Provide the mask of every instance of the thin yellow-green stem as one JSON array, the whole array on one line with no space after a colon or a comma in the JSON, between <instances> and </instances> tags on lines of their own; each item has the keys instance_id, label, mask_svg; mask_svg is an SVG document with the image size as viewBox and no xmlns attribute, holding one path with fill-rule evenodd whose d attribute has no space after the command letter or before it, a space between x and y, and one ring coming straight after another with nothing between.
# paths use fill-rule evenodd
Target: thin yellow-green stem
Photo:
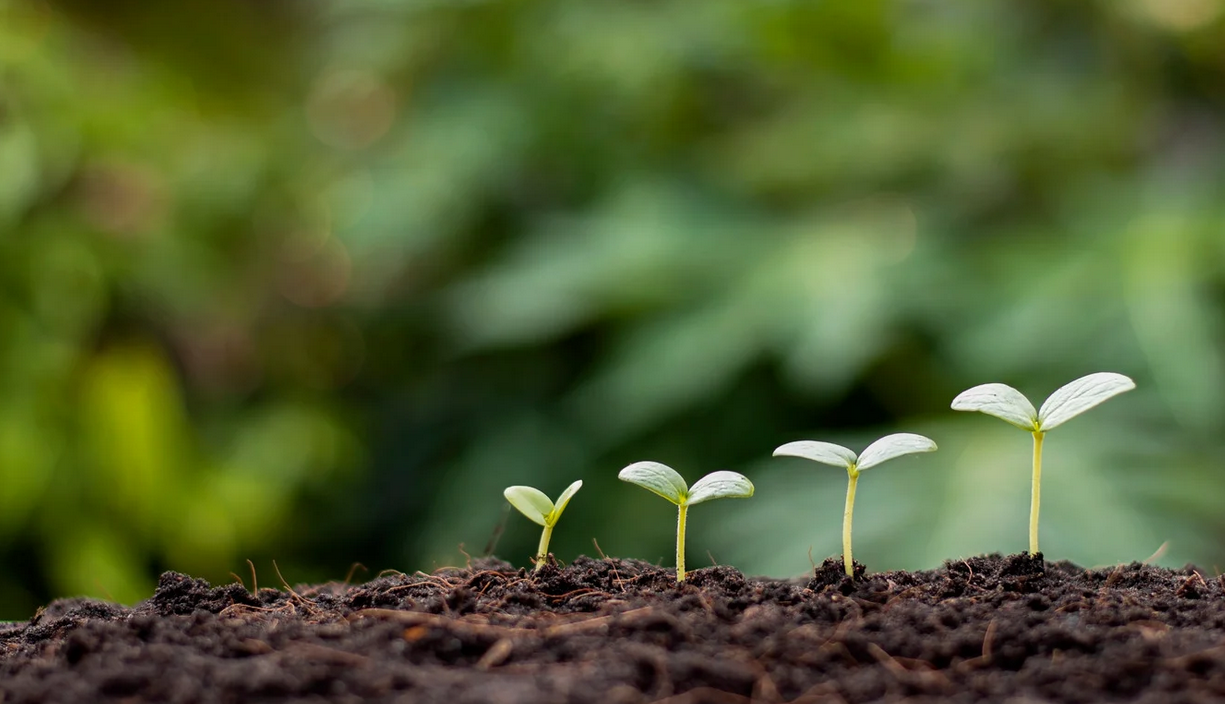
<instances>
[{"instance_id":1,"label":"thin yellow-green stem","mask_svg":"<svg viewBox=\"0 0 1225 704\"><path fill-rule=\"evenodd\" d=\"M1039 552L1038 531L1040 503L1040 490L1042 459L1042 446L1045 432L1038 430L1032 432L1034 440L1033 459L1033 467L1031 495L1030 531L1029 540L1030 546L1029 551L1031 555L1035 555Z\"/></svg>"},{"instance_id":2,"label":"thin yellow-green stem","mask_svg":"<svg viewBox=\"0 0 1225 704\"><path fill-rule=\"evenodd\" d=\"M852 466L848 471L849 480L844 513L843 532L843 552L845 571L848 576L853 577L853 563L851 538L853 507L859 472Z\"/></svg>"},{"instance_id":3,"label":"thin yellow-green stem","mask_svg":"<svg viewBox=\"0 0 1225 704\"><path fill-rule=\"evenodd\" d=\"M678 506L676 561L677 569L677 582L682 582L685 578L685 538L687 506L683 503Z\"/></svg>"},{"instance_id":4,"label":"thin yellow-green stem","mask_svg":"<svg viewBox=\"0 0 1225 704\"><path fill-rule=\"evenodd\" d=\"M543 529L537 552L536 571L541 570L547 560L549 543L553 529L553 525L546 525Z\"/></svg>"}]
</instances>

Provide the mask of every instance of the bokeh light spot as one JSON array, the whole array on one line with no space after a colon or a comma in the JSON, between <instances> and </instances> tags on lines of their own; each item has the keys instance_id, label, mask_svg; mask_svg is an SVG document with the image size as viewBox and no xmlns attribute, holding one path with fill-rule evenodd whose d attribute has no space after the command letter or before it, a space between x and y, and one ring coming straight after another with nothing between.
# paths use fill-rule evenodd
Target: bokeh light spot
<instances>
[{"instance_id":1,"label":"bokeh light spot","mask_svg":"<svg viewBox=\"0 0 1225 704\"><path fill-rule=\"evenodd\" d=\"M320 141L329 146L341 149L356 150L372 145L387 133L393 125L396 113L396 94L377 74L361 70L343 69L327 71L316 82L307 101L306 112L313 132Z\"/></svg>"}]
</instances>

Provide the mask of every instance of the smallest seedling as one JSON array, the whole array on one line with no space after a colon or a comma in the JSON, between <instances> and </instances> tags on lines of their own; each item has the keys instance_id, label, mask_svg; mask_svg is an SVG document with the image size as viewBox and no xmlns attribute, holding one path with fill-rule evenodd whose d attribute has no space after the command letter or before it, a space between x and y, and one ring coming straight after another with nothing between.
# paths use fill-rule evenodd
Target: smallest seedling
<instances>
[{"instance_id":1,"label":"smallest seedling","mask_svg":"<svg viewBox=\"0 0 1225 704\"><path fill-rule=\"evenodd\" d=\"M508 502L529 519L543 527L542 535L539 544L536 557L536 571L540 570L546 562L552 531L570 500L582 486L583 482L579 480L574 482L564 490L555 503L542 492L532 487L518 485L509 487L504 490L504 495Z\"/></svg>"}]
</instances>

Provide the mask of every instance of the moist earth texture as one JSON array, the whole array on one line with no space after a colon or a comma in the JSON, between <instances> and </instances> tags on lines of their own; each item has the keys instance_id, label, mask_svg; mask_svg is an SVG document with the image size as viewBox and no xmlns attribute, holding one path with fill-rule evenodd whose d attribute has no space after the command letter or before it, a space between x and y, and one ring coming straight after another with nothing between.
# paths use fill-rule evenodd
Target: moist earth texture
<instances>
[{"instance_id":1,"label":"moist earth texture","mask_svg":"<svg viewBox=\"0 0 1225 704\"><path fill-rule=\"evenodd\" d=\"M1225 702L1225 582L1190 568L1175 571L1136 563L1092 571L1024 555L994 555L950 562L933 571L844 575L840 561L827 560L807 579L785 581L751 578L724 566L695 570L678 586L673 571L635 560L580 558L564 569L550 564L536 574L490 558L429 574L387 574L358 587L335 583L253 593L236 583L220 587L177 573L165 573L153 597L131 608L94 600L57 600L26 623L0 626L0 702L423 702L511 704L681 702L796 704L883 702Z\"/></svg>"}]
</instances>

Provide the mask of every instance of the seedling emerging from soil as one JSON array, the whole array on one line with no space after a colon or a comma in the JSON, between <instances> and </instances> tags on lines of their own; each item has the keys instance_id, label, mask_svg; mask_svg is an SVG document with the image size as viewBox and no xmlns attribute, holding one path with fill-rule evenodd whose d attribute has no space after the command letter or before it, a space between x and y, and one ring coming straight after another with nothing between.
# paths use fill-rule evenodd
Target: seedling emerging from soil
<instances>
[{"instance_id":1,"label":"seedling emerging from soil","mask_svg":"<svg viewBox=\"0 0 1225 704\"><path fill-rule=\"evenodd\" d=\"M853 577L853 564L851 539L853 507L857 483L860 472L902 455L935 451L937 447L934 441L924 436L910 433L899 433L883 437L872 443L859 455L845 447L831 443L815 441L800 441L788 443L777 448L772 455L798 457L833 466L846 468L848 475L848 487L844 512L843 531L843 556L846 575Z\"/></svg>"},{"instance_id":2,"label":"seedling emerging from soil","mask_svg":"<svg viewBox=\"0 0 1225 704\"><path fill-rule=\"evenodd\" d=\"M543 492L528 486L512 486L504 489L504 495L508 502L529 519L543 527L542 535L539 544L536 557L536 571L540 570L545 564L548 554L548 549L553 529L570 500L582 486L582 480L574 482L563 491L555 504Z\"/></svg>"},{"instance_id":3,"label":"seedling emerging from soil","mask_svg":"<svg viewBox=\"0 0 1225 704\"><path fill-rule=\"evenodd\" d=\"M668 500L678 507L676 554L677 581L682 582L685 578L684 549L687 511L689 507L709 500L723 498L748 498L754 494L754 486L748 479L739 473L728 471L713 472L700 479L690 488L676 471L660 463L647 461L631 464L620 471L618 478L646 489Z\"/></svg>"},{"instance_id":4,"label":"seedling emerging from soil","mask_svg":"<svg viewBox=\"0 0 1225 704\"><path fill-rule=\"evenodd\" d=\"M1050 395L1036 412L1030 400L1015 389L1002 383L992 383L976 386L961 393L952 402L952 409L963 411L977 411L1000 418L1031 433L1033 437L1033 468L1032 472L1029 550L1031 554L1039 553L1038 532L1042 447L1045 433L1116 395L1135 388L1133 380L1119 373L1101 372L1081 377L1060 388Z\"/></svg>"}]
</instances>

